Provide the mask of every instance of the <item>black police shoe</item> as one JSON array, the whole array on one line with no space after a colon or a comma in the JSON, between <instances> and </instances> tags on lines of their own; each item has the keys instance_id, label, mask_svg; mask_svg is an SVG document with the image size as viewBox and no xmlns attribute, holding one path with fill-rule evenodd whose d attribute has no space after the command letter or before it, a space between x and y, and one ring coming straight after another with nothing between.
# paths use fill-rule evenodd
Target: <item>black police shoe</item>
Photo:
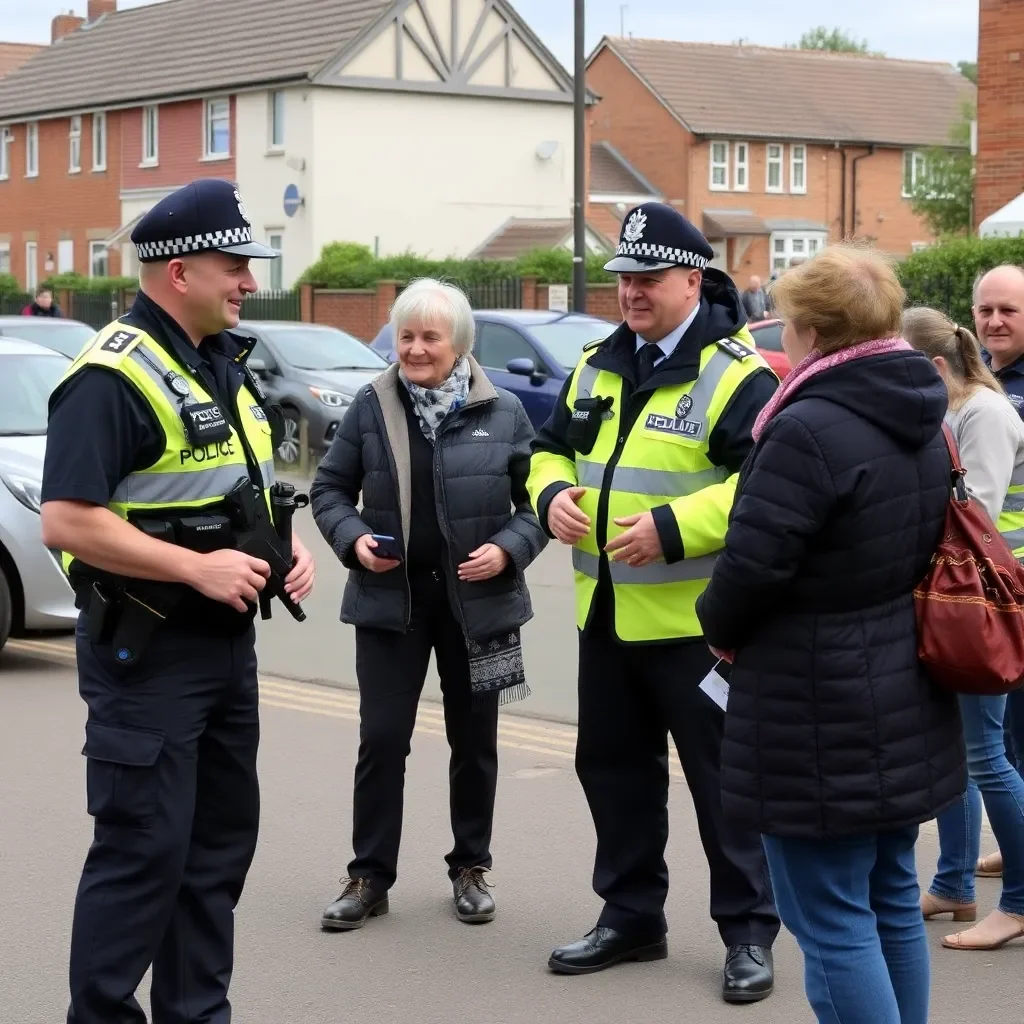
<instances>
[{"instance_id":1,"label":"black police shoe","mask_svg":"<svg viewBox=\"0 0 1024 1024\"><path fill-rule=\"evenodd\" d=\"M743 944L728 947L723 979L723 999L730 1003L749 1003L761 1000L772 994L774 986L773 957L770 949L762 946Z\"/></svg>"},{"instance_id":2,"label":"black police shoe","mask_svg":"<svg viewBox=\"0 0 1024 1024\"><path fill-rule=\"evenodd\" d=\"M625 935L611 928L598 926L580 940L554 950L548 962L549 967L554 973L569 974L585 974L599 971L621 962L644 962L664 959L668 956L666 936L655 934L639 937Z\"/></svg>"},{"instance_id":3,"label":"black police shoe","mask_svg":"<svg viewBox=\"0 0 1024 1024\"><path fill-rule=\"evenodd\" d=\"M389 903L387 891L374 888L372 881L366 878L349 879L341 895L325 909L321 919L322 928L329 930L351 930L361 928L370 916L383 916L389 912Z\"/></svg>"},{"instance_id":4,"label":"black police shoe","mask_svg":"<svg viewBox=\"0 0 1024 1024\"><path fill-rule=\"evenodd\" d=\"M496 913L495 903L488 890L491 886L483 877L488 869L478 866L471 868L462 868L457 878L453 880L454 899L457 917L461 921L468 923L482 923L491 921Z\"/></svg>"}]
</instances>

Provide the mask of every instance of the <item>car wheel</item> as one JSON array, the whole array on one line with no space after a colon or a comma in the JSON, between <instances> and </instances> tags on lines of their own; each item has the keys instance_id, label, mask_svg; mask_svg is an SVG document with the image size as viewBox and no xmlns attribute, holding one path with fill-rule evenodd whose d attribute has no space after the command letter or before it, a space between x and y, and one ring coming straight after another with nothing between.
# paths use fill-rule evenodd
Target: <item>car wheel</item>
<instances>
[{"instance_id":1,"label":"car wheel","mask_svg":"<svg viewBox=\"0 0 1024 1024\"><path fill-rule=\"evenodd\" d=\"M283 438L277 450L278 457L283 464L292 465L298 463L300 456L300 424L298 412L286 407L283 411Z\"/></svg>"},{"instance_id":2,"label":"car wheel","mask_svg":"<svg viewBox=\"0 0 1024 1024\"><path fill-rule=\"evenodd\" d=\"M13 615L13 607L10 589L2 569L0 567L0 650L4 647L10 635Z\"/></svg>"}]
</instances>

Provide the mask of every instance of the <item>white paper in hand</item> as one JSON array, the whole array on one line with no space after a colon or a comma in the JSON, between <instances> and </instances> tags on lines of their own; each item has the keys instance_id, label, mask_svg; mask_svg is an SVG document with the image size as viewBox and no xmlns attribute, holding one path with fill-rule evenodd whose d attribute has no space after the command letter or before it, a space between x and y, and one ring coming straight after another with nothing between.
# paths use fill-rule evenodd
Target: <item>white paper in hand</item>
<instances>
[{"instance_id":1,"label":"white paper in hand","mask_svg":"<svg viewBox=\"0 0 1024 1024\"><path fill-rule=\"evenodd\" d=\"M729 684L717 670L722 663L721 659L699 685L700 689L724 711L726 711L729 693Z\"/></svg>"}]
</instances>

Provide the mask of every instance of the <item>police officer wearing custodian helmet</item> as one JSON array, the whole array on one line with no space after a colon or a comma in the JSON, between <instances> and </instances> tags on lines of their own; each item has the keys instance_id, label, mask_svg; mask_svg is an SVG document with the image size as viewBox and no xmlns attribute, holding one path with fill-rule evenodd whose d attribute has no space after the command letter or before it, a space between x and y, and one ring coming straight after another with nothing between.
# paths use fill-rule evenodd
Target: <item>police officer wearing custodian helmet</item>
<instances>
[{"instance_id":1,"label":"police officer wearing custodian helmet","mask_svg":"<svg viewBox=\"0 0 1024 1024\"><path fill-rule=\"evenodd\" d=\"M702 638L694 604L708 583L715 554L722 549L739 470L752 446L751 427L778 382L753 347L739 295L729 277L707 265L714 254L706 239L676 209L649 202L631 211L624 222L616 255L605 268L619 275L619 302L626 321L605 340L589 346L565 385L549 420L534 440L529 489L540 521L552 536L573 548L580 647L577 770L598 832L593 886L605 903L596 927L585 938L554 951L548 965L559 973L590 973L626 960L657 960L667 956L665 915L668 772L667 734L671 733L690 789L711 877L711 914L727 947L722 994L728 1002L756 1002L773 991L772 945L780 927L759 835L722 818L719 771L724 715L718 704L698 687L716 663Z\"/></svg>"},{"instance_id":2,"label":"police officer wearing custodian helmet","mask_svg":"<svg viewBox=\"0 0 1024 1024\"><path fill-rule=\"evenodd\" d=\"M233 917L256 846L260 806L256 769L259 729L254 624L256 605L273 593L298 618L315 576L312 558L298 539L289 536L290 514L303 500L273 478L274 422L281 421L244 362L253 343L234 334L244 296L257 290L248 261L279 255L254 240L238 191L227 181L199 180L163 199L138 223L132 235L141 265L140 291L129 313L100 331L72 364L52 395L41 501L44 543L61 552L81 610L76 639L80 692L88 708L85 736L87 806L95 825L75 904L71 943L69 1024L146 1022L134 992L151 964L153 1021L229 1021L228 987L233 963Z\"/></svg>"}]
</instances>

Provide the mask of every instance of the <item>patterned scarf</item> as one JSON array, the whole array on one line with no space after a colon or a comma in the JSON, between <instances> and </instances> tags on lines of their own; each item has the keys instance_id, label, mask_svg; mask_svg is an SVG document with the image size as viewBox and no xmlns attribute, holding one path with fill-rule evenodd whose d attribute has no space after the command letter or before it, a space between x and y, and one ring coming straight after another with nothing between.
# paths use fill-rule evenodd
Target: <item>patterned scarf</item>
<instances>
[{"instance_id":1,"label":"patterned scarf","mask_svg":"<svg viewBox=\"0 0 1024 1024\"><path fill-rule=\"evenodd\" d=\"M870 341L851 346L826 355L814 350L799 363L787 376L772 398L761 410L752 429L752 436L755 441L759 440L769 421L809 379L820 373L855 359L899 351L911 351L912 347L900 337Z\"/></svg>"},{"instance_id":2,"label":"patterned scarf","mask_svg":"<svg viewBox=\"0 0 1024 1024\"><path fill-rule=\"evenodd\" d=\"M421 430L428 441L434 443L438 429L449 413L463 406L467 401L470 382L470 369L468 359L463 356L458 359L448 377L436 387L426 388L411 382L400 368L399 376L411 399Z\"/></svg>"}]
</instances>

